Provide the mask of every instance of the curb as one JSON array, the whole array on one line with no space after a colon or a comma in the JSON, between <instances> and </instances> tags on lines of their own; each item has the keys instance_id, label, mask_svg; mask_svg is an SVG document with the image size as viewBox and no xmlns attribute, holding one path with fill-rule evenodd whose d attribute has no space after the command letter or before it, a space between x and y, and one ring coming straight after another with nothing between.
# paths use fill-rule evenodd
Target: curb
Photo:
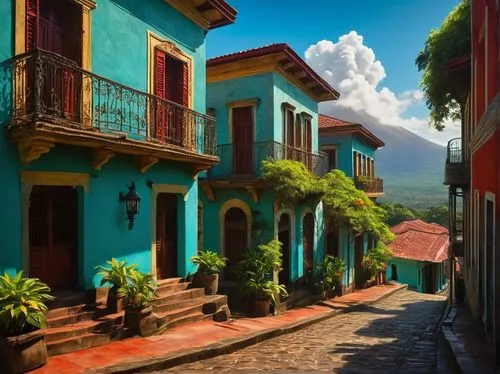
<instances>
[{"instance_id":1,"label":"curb","mask_svg":"<svg viewBox=\"0 0 500 374\"><path fill-rule=\"evenodd\" d=\"M106 367L97 370L87 371L85 373L114 373L127 374L164 370L175 366L230 353L275 337L295 332L301 329L326 320L341 314L353 312L383 300L397 292L407 289L407 285L402 285L377 298L356 305L348 306L343 309L329 311L325 314L318 316L307 318L278 327L255 332L245 336L231 339L228 339L202 347L176 353L170 353L163 356L150 357L141 362L135 362L119 364Z\"/></svg>"}]
</instances>

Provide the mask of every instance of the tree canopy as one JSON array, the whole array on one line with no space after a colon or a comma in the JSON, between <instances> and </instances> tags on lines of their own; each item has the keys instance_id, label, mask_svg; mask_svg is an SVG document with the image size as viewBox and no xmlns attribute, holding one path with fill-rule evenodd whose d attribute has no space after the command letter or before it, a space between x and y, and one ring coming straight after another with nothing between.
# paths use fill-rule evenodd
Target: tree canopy
<instances>
[{"instance_id":1,"label":"tree canopy","mask_svg":"<svg viewBox=\"0 0 500 374\"><path fill-rule=\"evenodd\" d=\"M339 226L349 227L353 232L373 232L380 240L389 241L393 239L393 235L386 223L386 213L384 209L376 205L363 191L356 189L353 181L340 170L332 170L322 178L314 177L303 163L290 160L265 160L262 164L262 178L273 185L276 193L286 202L300 201L309 198L321 199L327 217Z\"/></svg>"},{"instance_id":2,"label":"tree canopy","mask_svg":"<svg viewBox=\"0 0 500 374\"><path fill-rule=\"evenodd\" d=\"M428 223L435 223L448 228L449 220L449 210L447 205L442 204L434 205L424 210L419 210L410 208L402 204L394 203L384 203L380 206L386 211L387 217L387 224L390 226L394 226L404 221L411 220L420 219Z\"/></svg>"},{"instance_id":3,"label":"tree canopy","mask_svg":"<svg viewBox=\"0 0 500 374\"><path fill-rule=\"evenodd\" d=\"M456 79L450 77L447 73L447 65L454 60L469 56L471 51L470 19L471 0L462 0L460 4L448 15L439 29L431 31L423 49L416 58L416 64L419 71L424 71L421 83L426 101L427 106L430 110L431 124L438 130L443 130L445 119L459 119L464 109L467 96L469 89L467 85L462 84Z\"/></svg>"}]
</instances>

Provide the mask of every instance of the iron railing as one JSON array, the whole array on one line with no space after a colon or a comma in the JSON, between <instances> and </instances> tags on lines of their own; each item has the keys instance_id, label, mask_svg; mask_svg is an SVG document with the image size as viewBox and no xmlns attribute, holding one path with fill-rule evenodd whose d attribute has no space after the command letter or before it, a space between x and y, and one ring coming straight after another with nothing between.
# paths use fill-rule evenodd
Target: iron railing
<instances>
[{"instance_id":1,"label":"iron railing","mask_svg":"<svg viewBox=\"0 0 500 374\"><path fill-rule=\"evenodd\" d=\"M214 118L196 112L176 103L131 88L81 69L73 62L59 55L41 50L35 50L4 62L0 68L0 87L4 87L1 94L11 108L4 108L11 116L5 120L11 126L18 126L38 122L45 122L55 125L102 133L121 133L132 139L144 141L164 146L172 146L201 154L216 155L216 131Z\"/></svg>"},{"instance_id":2,"label":"iron railing","mask_svg":"<svg viewBox=\"0 0 500 374\"><path fill-rule=\"evenodd\" d=\"M355 185L357 189L362 190L366 193L383 193L384 189L383 186L383 179L376 177L360 176L354 178Z\"/></svg>"},{"instance_id":3,"label":"iron railing","mask_svg":"<svg viewBox=\"0 0 500 374\"><path fill-rule=\"evenodd\" d=\"M460 138L454 138L449 141L447 147L447 157L446 162L449 163L461 163L465 160L463 160L462 144L462 139Z\"/></svg>"},{"instance_id":4,"label":"iron railing","mask_svg":"<svg viewBox=\"0 0 500 374\"><path fill-rule=\"evenodd\" d=\"M217 145L217 152L220 162L209 170L208 177L213 179L232 178L259 177L261 173L261 164L263 160L270 159L279 160L286 159L303 162L309 170L318 176L322 176L328 172L328 159L327 155L323 153L315 154L303 149L294 148L278 142L272 141L264 141L250 143L240 147L240 146L232 144Z\"/></svg>"}]
</instances>

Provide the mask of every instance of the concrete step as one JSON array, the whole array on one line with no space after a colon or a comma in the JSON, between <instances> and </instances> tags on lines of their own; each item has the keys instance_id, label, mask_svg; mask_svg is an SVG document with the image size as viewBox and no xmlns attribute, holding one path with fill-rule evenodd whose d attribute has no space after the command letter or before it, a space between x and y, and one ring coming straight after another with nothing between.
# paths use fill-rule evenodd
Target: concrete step
<instances>
[{"instance_id":1,"label":"concrete step","mask_svg":"<svg viewBox=\"0 0 500 374\"><path fill-rule=\"evenodd\" d=\"M153 311L157 314L161 314L178 309L195 305L202 304L204 303L204 299L201 297L198 297L185 300L179 300L163 303L153 306Z\"/></svg>"},{"instance_id":2,"label":"concrete step","mask_svg":"<svg viewBox=\"0 0 500 374\"><path fill-rule=\"evenodd\" d=\"M111 341L111 334L102 334L86 333L80 336L57 340L51 342L47 342L47 351L50 356L67 353L74 351L93 347L105 344Z\"/></svg>"},{"instance_id":3,"label":"concrete step","mask_svg":"<svg viewBox=\"0 0 500 374\"><path fill-rule=\"evenodd\" d=\"M53 309L49 309L46 313L45 311L45 317L48 319L54 319L65 316L79 314L83 312L90 311L94 309L94 306L90 304L78 304L80 305L76 305L67 307L61 307Z\"/></svg>"},{"instance_id":4,"label":"concrete step","mask_svg":"<svg viewBox=\"0 0 500 374\"><path fill-rule=\"evenodd\" d=\"M107 314L107 309L103 306L98 307L90 307L81 309L81 312L79 307L72 310L69 309L65 312L56 312L57 317L47 318L47 328L64 327L62 326L68 325L75 324L79 322L93 320L97 319Z\"/></svg>"},{"instance_id":5,"label":"concrete step","mask_svg":"<svg viewBox=\"0 0 500 374\"><path fill-rule=\"evenodd\" d=\"M166 325L167 329L199 321L212 317L211 315L207 315L200 312L194 312L189 314L185 314L177 318L171 320L166 323Z\"/></svg>"},{"instance_id":6,"label":"concrete step","mask_svg":"<svg viewBox=\"0 0 500 374\"><path fill-rule=\"evenodd\" d=\"M123 322L123 313L118 313L120 314L109 315L96 320L92 320L82 321L75 324L71 324L60 327L50 328L46 330L46 343L50 342L78 337L86 334L87 333L99 333L99 334L112 332L115 327L120 326Z\"/></svg>"},{"instance_id":7,"label":"concrete step","mask_svg":"<svg viewBox=\"0 0 500 374\"><path fill-rule=\"evenodd\" d=\"M189 289L176 292L165 296L161 296L151 303L155 306L177 301L189 300L190 299L202 297L204 294L204 289L196 288L192 288L194 289Z\"/></svg>"},{"instance_id":8,"label":"concrete step","mask_svg":"<svg viewBox=\"0 0 500 374\"><path fill-rule=\"evenodd\" d=\"M188 289L191 284L191 282L179 282L181 283L164 284L158 287L156 291L156 294L160 297L166 296L174 293Z\"/></svg>"},{"instance_id":9,"label":"concrete step","mask_svg":"<svg viewBox=\"0 0 500 374\"><path fill-rule=\"evenodd\" d=\"M203 302L201 299L198 303L184 307L172 310L162 313L157 313L158 322L158 326L161 327L166 325L168 327L171 322L180 318L184 316L190 315L194 313L199 313L203 315L202 310L203 306Z\"/></svg>"},{"instance_id":10,"label":"concrete step","mask_svg":"<svg viewBox=\"0 0 500 374\"><path fill-rule=\"evenodd\" d=\"M175 277L171 278L161 279L157 281L158 287L163 286L161 285L166 285L179 283L183 281L183 278L181 277Z\"/></svg>"}]
</instances>

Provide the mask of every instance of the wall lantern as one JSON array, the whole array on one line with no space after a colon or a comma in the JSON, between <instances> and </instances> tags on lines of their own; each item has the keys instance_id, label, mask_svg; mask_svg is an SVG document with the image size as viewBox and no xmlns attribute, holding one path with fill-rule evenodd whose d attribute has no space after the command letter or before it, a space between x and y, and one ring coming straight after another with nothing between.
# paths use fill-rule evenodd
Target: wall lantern
<instances>
[{"instance_id":1,"label":"wall lantern","mask_svg":"<svg viewBox=\"0 0 500 374\"><path fill-rule=\"evenodd\" d=\"M141 198L136 192L135 182L132 182L129 187L129 192L124 195L121 191L119 198L120 202L125 202L126 206L127 215L129 222L129 227L128 225L129 230L132 230L135 216L139 211L140 202Z\"/></svg>"}]
</instances>

